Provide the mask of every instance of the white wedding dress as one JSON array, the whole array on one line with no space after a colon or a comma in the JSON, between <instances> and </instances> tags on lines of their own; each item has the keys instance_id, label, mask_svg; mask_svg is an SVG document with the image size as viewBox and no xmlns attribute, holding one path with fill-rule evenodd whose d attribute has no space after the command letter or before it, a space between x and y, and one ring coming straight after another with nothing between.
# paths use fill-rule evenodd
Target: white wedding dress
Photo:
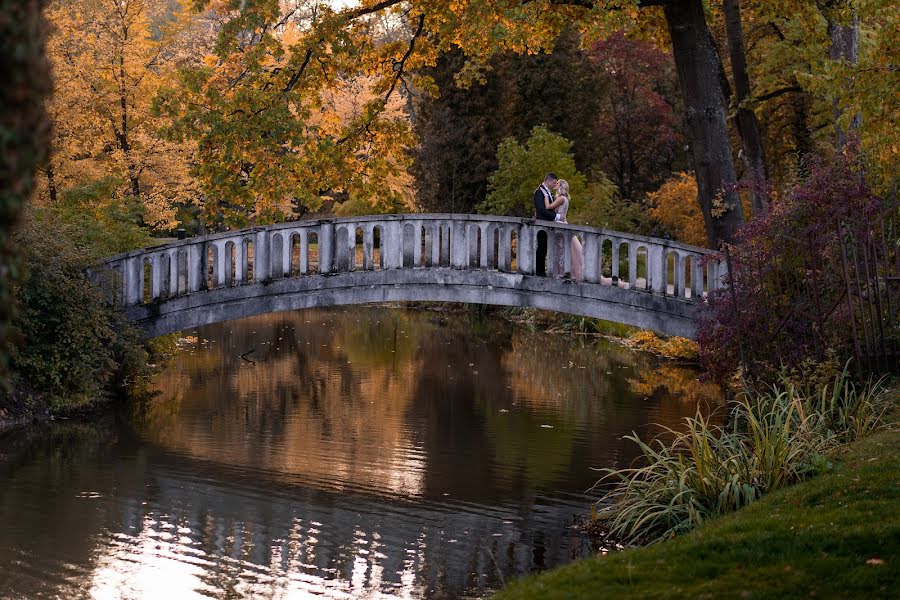
<instances>
[{"instance_id":1,"label":"white wedding dress","mask_svg":"<svg viewBox=\"0 0 900 600\"><path fill-rule=\"evenodd\" d=\"M584 264L583 249L581 241L578 237L573 235L570 243L571 257L571 275L574 280L583 282ZM555 238L555 258L552 271L553 276L559 278L565 273L564 237L560 236ZM569 206L569 197L562 196L564 202L557 209L557 215L555 221L563 223L567 223L567 213Z\"/></svg>"}]
</instances>

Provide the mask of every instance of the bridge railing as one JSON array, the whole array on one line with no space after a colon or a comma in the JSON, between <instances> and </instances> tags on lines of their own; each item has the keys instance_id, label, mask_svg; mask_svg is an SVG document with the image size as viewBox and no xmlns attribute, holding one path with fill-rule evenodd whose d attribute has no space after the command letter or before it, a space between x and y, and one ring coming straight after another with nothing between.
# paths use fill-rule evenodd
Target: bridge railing
<instances>
[{"instance_id":1,"label":"bridge railing","mask_svg":"<svg viewBox=\"0 0 900 600\"><path fill-rule=\"evenodd\" d=\"M439 214L403 214L292 222L209 235L138 250L107 259L90 272L92 279L106 289L112 304L130 306L196 292L285 278L359 271L444 268L493 270L532 276L537 272L536 255L539 237L546 236L548 269L558 260L570 275L572 263L571 241L576 235L582 243L584 258L584 283L621 287L695 302L724 284L725 268L713 251L670 241L601 229L526 219L477 215Z\"/></svg>"}]
</instances>

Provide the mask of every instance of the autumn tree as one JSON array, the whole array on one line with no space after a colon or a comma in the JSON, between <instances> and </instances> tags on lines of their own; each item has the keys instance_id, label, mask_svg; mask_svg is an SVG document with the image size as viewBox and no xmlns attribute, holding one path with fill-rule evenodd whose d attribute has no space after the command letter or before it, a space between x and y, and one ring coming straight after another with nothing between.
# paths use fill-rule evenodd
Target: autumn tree
<instances>
[{"instance_id":1,"label":"autumn tree","mask_svg":"<svg viewBox=\"0 0 900 600\"><path fill-rule=\"evenodd\" d=\"M138 205L141 218L150 226L171 227L174 223L174 205L179 202L189 202L195 194L188 172L190 157L189 147L169 142L157 134L162 122L151 114L151 103L157 89L171 71L178 54L179 36L186 35L187 16L171 10L168 0L78 0L74 2L53 2L46 13L54 30L48 42L48 54L53 66L55 85L48 107L54 122L53 155L44 167L46 197L52 202L57 200L60 190L111 177L122 181L116 195L122 203Z\"/></svg>"},{"instance_id":2,"label":"autumn tree","mask_svg":"<svg viewBox=\"0 0 900 600\"><path fill-rule=\"evenodd\" d=\"M389 193L371 171L388 163L372 157L381 145L394 145L409 132L406 125L384 117L384 109L394 93L404 93L409 83L430 90L430 83L408 76L418 68L434 64L439 54L457 46L471 59L463 75L477 80L489 57L503 52L528 53L551 50L560 33L568 26L593 38L642 21L648 10L665 21L673 49L698 181L698 198L710 240L730 240L744 218L734 185L736 177L727 133L725 108L720 89L720 64L707 25L702 0L627 0L614 6L582 0L503 1L469 0L449 4L412 0L366 0L355 6L338 10L318 2L297 0L285 12L276 0L224 0L199 3L228 13L232 17L221 30L214 54L206 68L186 77L184 93L169 93L162 105L178 124L174 131L199 143L203 166L198 174L205 183L227 182L225 191L261 214L272 210L268 203L302 195L316 203L322 191L345 186L360 195L379 196ZM339 72L373 76L373 102L337 136L306 125L310 112L319 110L321 90L333 85ZM373 15L384 15L405 25L406 38L381 44L373 34ZM297 22L297 42L288 47L279 41L284 29Z\"/></svg>"},{"instance_id":3,"label":"autumn tree","mask_svg":"<svg viewBox=\"0 0 900 600\"><path fill-rule=\"evenodd\" d=\"M589 55L600 72L599 76L603 86L600 109L594 117L600 168L611 176L622 198L634 201L640 200L649 191L657 188L671 171L678 154L678 146L681 141L680 118L673 108L676 82L671 58L648 42L627 39L623 32L617 32L606 39L593 44Z\"/></svg>"}]
</instances>

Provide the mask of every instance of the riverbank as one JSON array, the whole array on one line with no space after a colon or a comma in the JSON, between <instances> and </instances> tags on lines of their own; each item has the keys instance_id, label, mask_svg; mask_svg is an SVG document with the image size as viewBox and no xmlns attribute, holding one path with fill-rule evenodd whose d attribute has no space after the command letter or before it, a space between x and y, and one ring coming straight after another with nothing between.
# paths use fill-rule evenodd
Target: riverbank
<instances>
[{"instance_id":1,"label":"riverbank","mask_svg":"<svg viewBox=\"0 0 900 600\"><path fill-rule=\"evenodd\" d=\"M734 514L711 521L691 533L654 546L632 549L598 558L588 559L528 578L514 581L494 597L500 600L523 598L551 598L570 599L603 597L632 598L723 598L896 597L900 591L900 492L900 429L895 418L892 426L834 452L834 468L825 474L772 494Z\"/></svg>"}]
</instances>

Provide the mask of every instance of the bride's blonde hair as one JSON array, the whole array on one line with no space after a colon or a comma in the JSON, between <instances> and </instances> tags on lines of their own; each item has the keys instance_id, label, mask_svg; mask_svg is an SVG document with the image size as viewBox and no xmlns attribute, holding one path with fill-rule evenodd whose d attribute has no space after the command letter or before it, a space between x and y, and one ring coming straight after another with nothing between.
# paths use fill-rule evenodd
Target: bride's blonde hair
<instances>
[{"instance_id":1,"label":"bride's blonde hair","mask_svg":"<svg viewBox=\"0 0 900 600\"><path fill-rule=\"evenodd\" d=\"M562 196L569 197L569 183L565 180L559 180L558 185L558 196Z\"/></svg>"}]
</instances>

